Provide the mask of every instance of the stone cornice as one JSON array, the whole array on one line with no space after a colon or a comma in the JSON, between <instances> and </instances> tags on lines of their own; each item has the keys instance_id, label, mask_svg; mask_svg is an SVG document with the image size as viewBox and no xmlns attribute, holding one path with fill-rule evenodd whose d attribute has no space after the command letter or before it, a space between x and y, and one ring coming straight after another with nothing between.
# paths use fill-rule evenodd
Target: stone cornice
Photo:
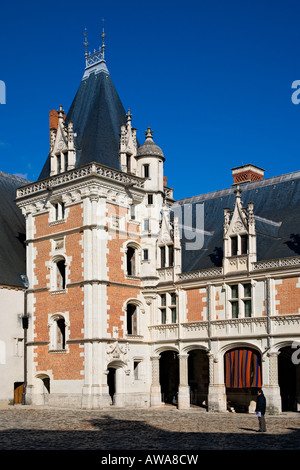
<instances>
[{"instance_id":1,"label":"stone cornice","mask_svg":"<svg viewBox=\"0 0 300 470\"><path fill-rule=\"evenodd\" d=\"M144 179L133 175L130 175L119 170L116 170L97 163L91 163L89 165L63 173L51 177L22 187L17 189L17 199L18 201L29 196L34 196L38 193L51 190L60 186L79 181L87 177L96 176L127 187L133 187L142 189L144 185Z\"/></svg>"}]
</instances>

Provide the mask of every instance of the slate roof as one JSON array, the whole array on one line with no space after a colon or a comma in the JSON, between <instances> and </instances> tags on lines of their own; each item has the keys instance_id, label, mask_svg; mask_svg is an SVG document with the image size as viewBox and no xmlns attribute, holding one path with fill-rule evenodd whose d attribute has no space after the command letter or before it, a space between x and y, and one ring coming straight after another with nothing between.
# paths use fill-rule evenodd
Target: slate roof
<instances>
[{"instance_id":1,"label":"slate roof","mask_svg":"<svg viewBox=\"0 0 300 470\"><path fill-rule=\"evenodd\" d=\"M83 78L79 87L66 118L66 123L72 120L74 128L76 152L76 162L75 167L77 168L92 162L96 162L110 167L119 170L121 169L119 156L119 151L121 124L126 123L126 113L106 67L96 69ZM50 176L50 158L49 155L39 177L39 180Z\"/></svg>"},{"instance_id":2,"label":"slate roof","mask_svg":"<svg viewBox=\"0 0 300 470\"><path fill-rule=\"evenodd\" d=\"M251 183L246 183L239 186L242 191L241 199L245 208L249 202L254 202L254 212L256 221L257 245L257 261L296 256L300 256L300 171ZM185 205L184 213L189 205L193 213L193 228L196 228L196 221L198 217L198 228L204 231L203 247L195 245L195 250L187 249L187 242L191 241L192 232L186 228L182 230L182 271L184 272L222 266L223 248L223 231L224 207L233 210L235 201L235 186L230 188L177 201L181 206ZM200 212L196 215L196 204L204 204L204 223L201 227Z\"/></svg>"},{"instance_id":3,"label":"slate roof","mask_svg":"<svg viewBox=\"0 0 300 470\"><path fill-rule=\"evenodd\" d=\"M0 244L1 248L0 253L0 284L9 286L24 287L20 277L21 274L26 274L26 253L25 242L26 236L25 219L21 211L17 206L15 202L17 188L30 183L29 181L0 171L0 196L1 200L0 211Z\"/></svg>"}]
</instances>

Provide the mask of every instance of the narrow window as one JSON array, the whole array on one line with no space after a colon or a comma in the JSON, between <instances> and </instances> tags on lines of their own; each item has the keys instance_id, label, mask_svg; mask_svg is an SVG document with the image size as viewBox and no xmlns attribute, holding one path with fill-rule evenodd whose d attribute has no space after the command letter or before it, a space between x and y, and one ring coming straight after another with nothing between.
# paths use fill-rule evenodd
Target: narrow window
<instances>
[{"instance_id":1,"label":"narrow window","mask_svg":"<svg viewBox=\"0 0 300 470\"><path fill-rule=\"evenodd\" d=\"M153 203L153 195L152 194L148 194L148 205L152 205Z\"/></svg>"},{"instance_id":2,"label":"narrow window","mask_svg":"<svg viewBox=\"0 0 300 470\"><path fill-rule=\"evenodd\" d=\"M149 231L149 219L144 219L144 229L145 231Z\"/></svg>"},{"instance_id":3,"label":"narrow window","mask_svg":"<svg viewBox=\"0 0 300 470\"><path fill-rule=\"evenodd\" d=\"M171 321L172 323L176 323L177 321L177 317L176 302L177 298L175 293L171 293L171 307L170 305L171 311Z\"/></svg>"},{"instance_id":4,"label":"narrow window","mask_svg":"<svg viewBox=\"0 0 300 470\"><path fill-rule=\"evenodd\" d=\"M144 249L143 252L143 260L148 260L149 259L148 255L149 257L148 249Z\"/></svg>"},{"instance_id":5,"label":"narrow window","mask_svg":"<svg viewBox=\"0 0 300 470\"><path fill-rule=\"evenodd\" d=\"M67 171L68 167L68 153L66 152L64 153L63 154L64 166L63 170L66 171Z\"/></svg>"},{"instance_id":6,"label":"narrow window","mask_svg":"<svg viewBox=\"0 0 300 470\"><path fill-rule=\"evenodd\" d=\"M130 275L135 275L135 271L136 265L135 267L136 250L132 247L129 246L127 249L127 274Z\"/></svg>"},{"instance_id":7,"label":"narrow window","mask_svg":"<svg viewBox=\"0 0 300 470\"><path fill-rule=\"evenodd\" d=\"M145 178L149 178L149 173L150 175L149 168L149 164L144 164L143 167L143 175Z\"/></svg>"},{"instance_id":8,"label":"narrow window","mask_svg":"<svg viewBox=\"0 0 300 470\"><path fill-rule=\"evenodd\" d=\"M231 236L231 254L232 256L236 256L238 251L238 241L237 236L233 236L232 238Z\"/></svg>"},{"instance_id":9,"label":"narrow window","mask_svg":"<svg viewBox=\"0 0 300 470\"><path fill-rule=\"evenodd\" d=\"M57 202L55 205L54 203L55 213L55 220L59 220L59 205Z\"/></svg>"},{"instance_id":10,"label":"narrow window","mask_svg":"<svg viewBox=\"0 0 300 470\"><path fill-rule=\"evenodd\" d=\"M169 259L169 265L170 267L174 265L174 247L173 245L169 245L168 247Z\"/></svg>"},{"instance_id":11,"label":"narrow window","mask_svg":"<svg viewBox=\"0 0 300 470\"><path fill-rule=\"evenodd\" d=\"M126 160L127 172L131 172L131 155L127 154L126 156Z\"/></svg>"},{"instance_id":12,"label":"narrow window","mask_svg":"<svg viewBox=\"0 0 300 470\"><path fill-rule=\"evenodd\" d=\"M238 289L238 285L235 285L231 286L231 298L232 314L232 318L238 318L239 316L239 308Z\"/></svg>"},{"instance_id":13,"label":"narrow window","mask_svg":"<svg viewBox=\"0 0 300 470\"><path fill-rule=\"evenodd\" d=\"M161 268L167 267L166 266L166 250L164 246L162 247L160 247L161 261Z\"/></svg>"},{"instance_id":14,"label":"narrow window","mask_svg":"<svg viewBox=\"0 0 300 470\"><path fill-rule=\"evenodd\" d=\"M56 289L59 290L64 290L66 286L65 266L65 260L61 260L56 263Z\"/></svg>"},{"instance_id":15,"label":"narrow window","mask_svg":"<svg viewBox=\"0 0 300 470\"><path fill-rule=\"evenodd\" d=\"M137 334L137 310L136 305L132 304L128 304L127 307L127 334L130 335Z\"/></svg>"},{"instance_id":16,"label":"narrow window","mask_svg":"<svg viewBox=\"0 0 300 470\"><path fill-rule=\"evenodd\" d=\"M56 157L57 161L57 173L60 173L61 171L61 156L59 153Z\"/></svg>"},{"instance_id":17,"label":"narrow window","mask_svg":"<svg viewBox=\"0 0 300 470\"><path fill-rule=\"evenodd\" d=\"M252 299L251 301L252 293L251 284L245 284L244 287L244 300L243 298L244 305L244 309L245 317L251 317L252 315Z\"/></svg>"},{"instance_id":18,"label":"narrow window","mask_svg":"<svg viewBox=\"0 0 300 470\"><path fill-rule=\"evenodd\" d=\"M161 314L161 322L162 324L166 324L166 294L162 294L160 295L161 301L161 308L160 306Z\"/></svg>"},{"instance_id":19,"label":"narrow window","mask_svg":"<svg viewBox=\"0 0 300 470\"><path fill-rule=\"evenodd\" d=\"M64 219L65 215L65 204L62 202L57 202L59 203L54 203L53 205L55 212L55 220L60 220Z\"/></svg>"},{"instance_id":20,"label":"narrow window","mask_svg":"<svg viewBox=\"0 0 300 470\"><path fill-rule=\"evenodd\" d=\"M244 287L244 297L248 297L251 298L251 291L252 291L251 287L252 287L250 283L249 284L245 284Z\"/></svg>"},{"instance_id":21,"label":"narrow window","mask_svg":"<svg viewBox=\"0 0 300 470\"><path fill-rule=\"evenodd\" d=\"M130 216L131 220L135 220L135 206L133 203L130 207Z\"/></svg>"},{"instance_id":22,"label":"narrow window","mask_svg":"<svg viewBox=\"0 0 300 470\"><path fill-rule=\"evenodd\" d=\"M64 318L59 318L56 323L57 325L57 341L56 348L57 350L61 349L64 350L65 348L65 322Z\"/></svg>"},{"instance_id":23,"label":"narrow window","mask_svg":"<svg viewBox=\"0 0 300 470\"><path fill-rule=\"evenodd\" d=\"M247 254L248 252L248 235L241 235L241 254Z\"/></svg>"},{"instance_id":24,"label":"narrow window","mask_svg":"<svg viewBox=\"0 0 300 470\"><path fill-rule=\"evenodd\" d=\"M137 380L139 379L139 369L140 361L134 361L134 379Z\"/></svg>"}]
</instances>

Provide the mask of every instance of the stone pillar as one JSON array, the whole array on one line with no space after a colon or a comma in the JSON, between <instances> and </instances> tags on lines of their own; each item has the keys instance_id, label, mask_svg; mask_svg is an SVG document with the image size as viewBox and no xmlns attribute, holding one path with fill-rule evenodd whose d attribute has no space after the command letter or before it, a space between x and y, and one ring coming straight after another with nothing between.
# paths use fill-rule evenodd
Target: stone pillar
<instances>
[{"instance_id":1,"label":"stone pillar","mask_svg":"<svg viewBox=\"0 0 300 470\"><path fill-rule=\"evenodd\" d=\"M181 354L178 356L179 360L179 379L178 402L178 409L186 409L190 408L190 392L188 382L188 354Z\"/></svg>"},{"instance_id":2,"label":"stone pillar","mask_svg":"<svg viewBox=\"0 0 300 470\"><path fill-rule=\"evenodd\" d=\"M282 409L281 397L280 392L280 388L278 382L278 359L279 351L271 351L267 354L268 362L268 368L269 372L268 377L268 383L263 383L262 389L266 398L267 404L267 412L270 414L280 414Z\"/></svg>"},{"instance_id":3,"label":"stone pillar","mask_svg":"<svg viewBox=\"0 0 300 470\"><path fill-rule=\"evenodd\" d=\"M213 353L208 353L209 361L209 381L208 404L208 411L215 412L226 412L227 408L226 388L224 382L224 374L223 367L220 367L219 358L215 357Z\"/></svg>"},{"instance_id":4,"label":"stone pillar","mask_svg":"<svg viewBox=\"0 0 300 470\"><path fill-rule=\"evenodd\" d=\"M152 366L152 381L150 395L150 406L160 406L161 404L161 388L159 378L159 364L160 356L153 356L152 358L151 356Z\"/></svg>"}]
</instances>

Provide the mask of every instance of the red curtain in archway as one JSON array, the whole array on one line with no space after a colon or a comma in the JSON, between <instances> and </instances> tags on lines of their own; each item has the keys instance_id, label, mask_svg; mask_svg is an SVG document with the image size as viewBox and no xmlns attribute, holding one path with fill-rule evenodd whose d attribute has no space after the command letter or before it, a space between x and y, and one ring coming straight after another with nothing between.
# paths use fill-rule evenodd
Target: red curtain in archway
<instances>
[{"instance_id":1,"label":"red curtain in archway","mask_svg":"<svg viewBox=\"0 0 300 470\"><path fill-rule=\"evenodd\" d=\"M259 353L254 350L247 348L236 348L229 351L225 354L225 384L227 388L261 387L261 359Z\"/></svg>"}]
</instances>

